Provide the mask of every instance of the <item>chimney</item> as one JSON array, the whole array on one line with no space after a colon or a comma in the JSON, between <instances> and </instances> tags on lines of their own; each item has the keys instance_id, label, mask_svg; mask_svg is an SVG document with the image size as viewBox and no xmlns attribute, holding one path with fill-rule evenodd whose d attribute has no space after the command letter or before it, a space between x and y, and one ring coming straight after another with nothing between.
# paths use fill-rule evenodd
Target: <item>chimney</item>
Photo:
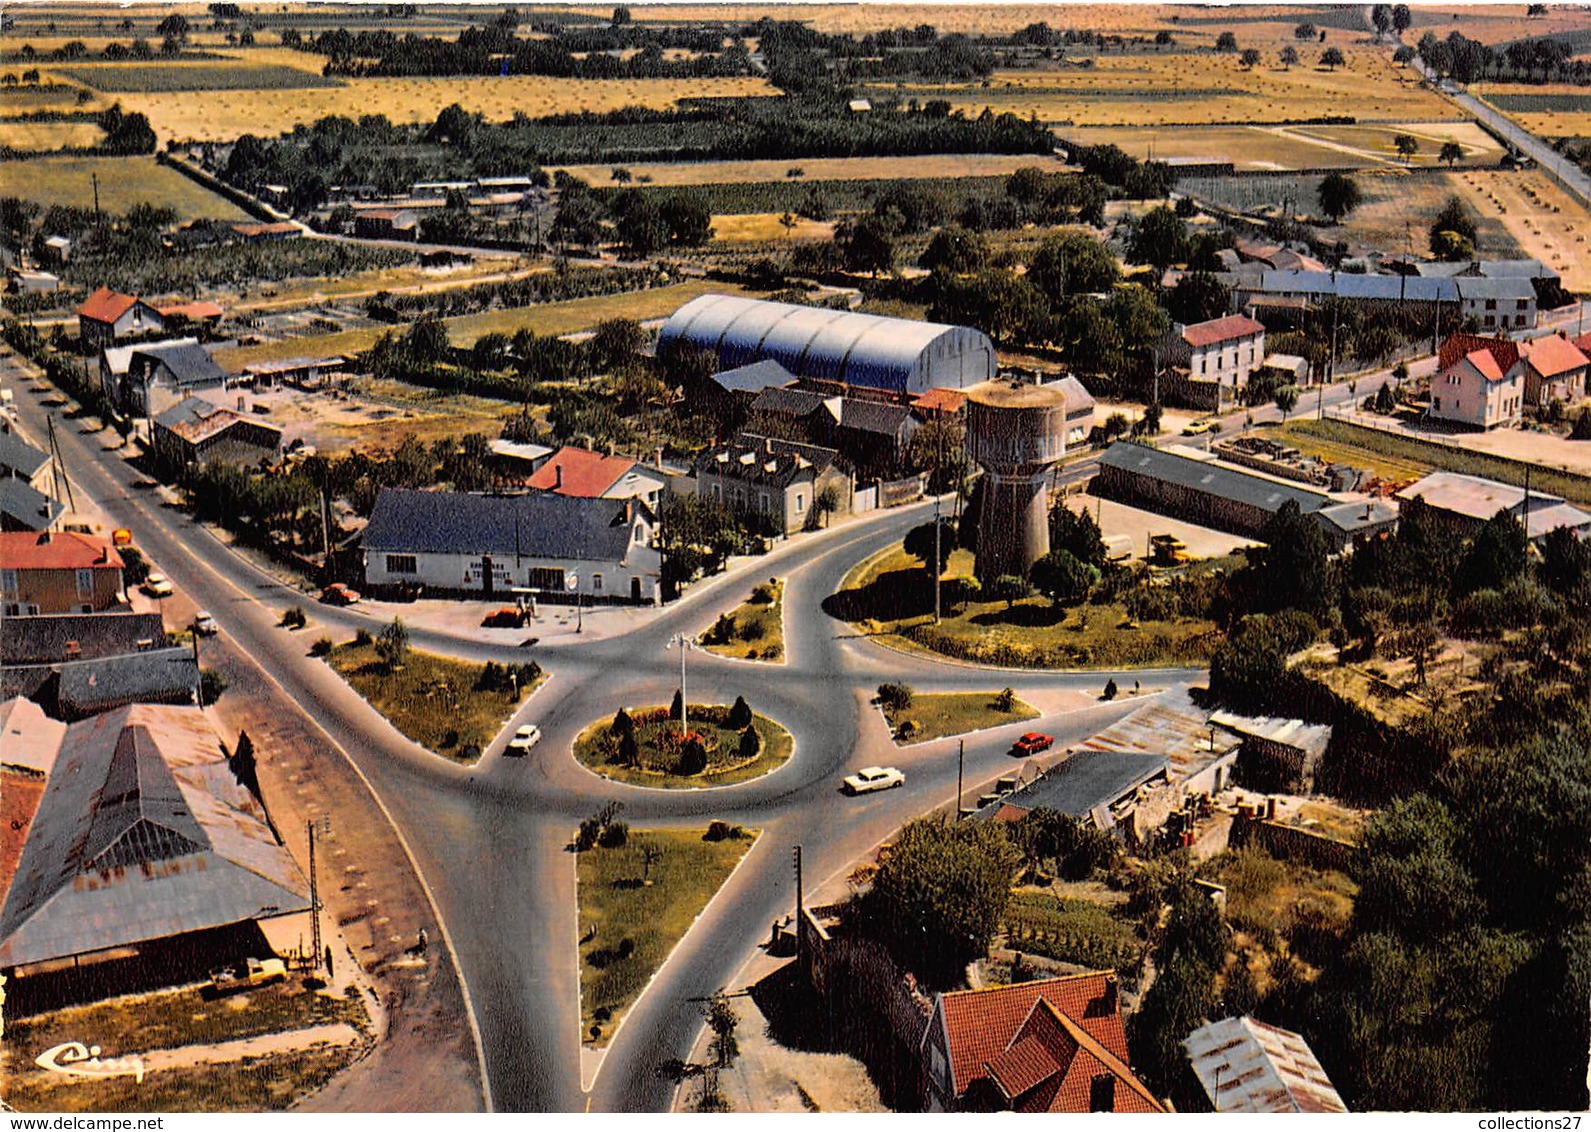
<instances>
[{"instance_id":1,"label":"chimney","mask_svg":"<svg viewBox=\"0 0 1591 1132\"><path fill-rule=\"evenodd\" d=\"M99 563L107 565L110 563L110 556L111 552L109 546L102 546L100 552L99 559Z\"/></svg>"},{"instance_id":2,"label":"chimney","mask_svg":"<svg viewBox=\"0 0 1591 1132\"><path fill-rule=\"evenodd\" d=\"M560 464L554 464L555 480L554 489L563 487L563 466Z\"/></svg>"},{"instance_id":3,"label":"chimney","mask_svg":"<svg viewBox=\"0 0 1591 1132\"><path fill-rule=\"evenodd\" d=\"M1103 998L1105 1011L1110 1014L1116 1013L1118 1008L1118 996L1119 988L1117 974L1113 971L1105 974L1105 990Z\"/></svg>"},{"instance_id":4,"label":"chimney","mask_svg":"<svg viewBox=\"0 0 1591 1132\"><path fill-rule=\"evenodd\" d=\"M771 455L773 452L772 442L773 438L769 436L764 438L765 448L765 452Z\"/></svg>"},{"instance_id":5,"label":"chimney","mask_svg":"<svg viewBox=\"0 0 1591 1132\"><path fill-rule=\"evenodd\" d=\"M43 546L50 545L52 538L52 532L48 528L39 534L36 545Z\"/></svg>"}]
</instances>

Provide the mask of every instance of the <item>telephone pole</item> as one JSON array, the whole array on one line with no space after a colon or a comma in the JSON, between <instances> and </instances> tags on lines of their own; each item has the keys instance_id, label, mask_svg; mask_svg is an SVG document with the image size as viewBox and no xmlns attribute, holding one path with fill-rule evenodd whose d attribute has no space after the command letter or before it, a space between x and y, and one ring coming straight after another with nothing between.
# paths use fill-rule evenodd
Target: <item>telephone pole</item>
<instances>
[{"instance_id":1,"label":"telephone pole","mask_svg":"<svg viewBox=\"0 0 1591 1132\"><path fill-rule=\"evenodd\" d=\"M797 945L797 956L800 957L802 949L802 920L804 913L804 887L802 846L794 845L792 852L796 886L795 930Z\"/></svg>"},{"instance_id":2,"label":"telephone pole","mask_svg":"<svg viewBox=\"0 0 1591 1132\"><path fill-rule=\"evenodd\" d=\"M958 742L958 770L956 804L956 822L960 821L962 817L962 809L964 766L965 740L961 738Z\"/></svg>"},{"instance_id":3,"label":"telephone pole","mask_svg":"<svg viewBox=\"0 0 1591 1132\"><path fill-rule=\"evenodd\" d=\"M939 624L941 620L941 577L942 571L941 550L940 503L937 494L934 503L934 559L933 563L934 577L934 624Z\"/></svg>"}]
</instances>

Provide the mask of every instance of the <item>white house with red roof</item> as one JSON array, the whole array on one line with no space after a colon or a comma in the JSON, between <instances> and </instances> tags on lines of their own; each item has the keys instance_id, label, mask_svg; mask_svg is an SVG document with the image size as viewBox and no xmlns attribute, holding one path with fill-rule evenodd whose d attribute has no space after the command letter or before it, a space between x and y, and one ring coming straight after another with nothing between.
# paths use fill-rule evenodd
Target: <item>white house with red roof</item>
<instances>
[{"instance_id":1,"label":"white house with red roof","mask_svg":"<svg viewBox=\"0 0 1591 1132\"><path fill-rule=\"evenodd\" d=\"M1520 342L1519 347L1524 366L1524 400L1526 405L1539 408L1556 400L1568 406L1581 399L1587 392L1587 371L1591 358L1560 331L1540 338Z\"/></svg>"},{"instance_id":2,"label":"white house with red roof","mask_svg":"<svg viewBox=\"0 0 1591 1132\"><path fill-rule=\"evenodd\" d=\"M564 446L538 468L525 484L532 489L577 498L606 499L640 499L655 513L666 485L665 477L627 458L606 455L578 447Z\"/></svg>"},{"instance_id":3,"label":"white house with red roof","mask_svg":"<svg viewBox=\"0 0 1591 1132\"><path fill-rule=\"evenodd\" d=\"M1484 430L1520 422L1524 403L1525 370L1519 344L1500 338L1486 338L1469 335L1452 335L1443 343L1438 356L1438 372L1431 378L1429 418Z\"/></svg>"},{"instance_id":4,"label":"white house with red roof","mask_svg":"<svg viewBox=\"0 0 1591 1132\"><path fill-rule=\"evenodd\" d=\"M1161 1113L1166 1109L1131 1070L1115 972L1094 972L1004 986L938 994L921 1049L931 1107L937 1111L1088 1112Z\"/></svg>"},{"instance_id":5,"label":"white house with red roof","mask_svg":"<svg viewBox=\"0 0 1591 1132\"><path fill-rule=\"evenodd\" d=\"M78 310L80 340L85 347L98 348L123 338L138 337L163 331L165 325L161 312L140 298L101 287L92 294Z\"/></svg>"},{"instance_id":6,"label":"white house with red roof","mask_svg":"<svg viewBox=\"0 0 1591 1132\"><path fill-rule=\"evenodd\" d=\"M1232 315L1191 325L1175 324L1165 340L1163 362L1171 369L1172 381L1169 391L1199 408L1215 409L1234 400L1238 392L1247 386L1251 375L1263 365L1265 358L1265 326L1254 319L1243 315Z\"/></svg>"},{"instance_id":7,"label":"white house with red roof","mask_svg":"<svg viewBox=\"0 0 1591 1132\"><path fill-rule=\"evenodd\" d=\"M91 613L124 607L123 560L110 541L75 532L0 532L0 602L6 617L62 613Z\"/></svg>"}]
</instances>

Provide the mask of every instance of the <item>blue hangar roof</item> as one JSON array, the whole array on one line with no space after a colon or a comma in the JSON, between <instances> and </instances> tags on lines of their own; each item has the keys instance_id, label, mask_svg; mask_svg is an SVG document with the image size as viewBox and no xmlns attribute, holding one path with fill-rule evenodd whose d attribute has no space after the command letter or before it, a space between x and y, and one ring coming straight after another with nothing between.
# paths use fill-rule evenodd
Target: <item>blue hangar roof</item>
<instances>
[{"instance_id":1,"label":"blue hangar roof","mask_svg":"<svg viewBox=\"0 0 1591 1132\"><path fill-rule=\"evenodd\" d=\"M765 359L775 360L794 376L835 381L857 386L919 393L936 386L966 387L994 377L998 365L993 346L986 334L971 328L715 294L699 296L676 311L660 331L659 348L678 340L716 353L719 366L726 369Z\"/></svg>"}]
</instances>

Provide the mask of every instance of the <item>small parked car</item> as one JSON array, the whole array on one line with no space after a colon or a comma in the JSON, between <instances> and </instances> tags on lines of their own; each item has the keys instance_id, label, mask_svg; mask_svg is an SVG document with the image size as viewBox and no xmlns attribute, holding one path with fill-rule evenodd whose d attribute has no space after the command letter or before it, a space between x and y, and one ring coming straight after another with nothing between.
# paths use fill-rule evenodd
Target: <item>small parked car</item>
<instances>
[{"instance_id":1,"label":"small parked car","mask_svg":"<svg viewBox=\"0 0 1591 1132\"><path fill-rule=\"evenodd\" d=\"M1042 752L1051 748L1054 742L1053 737L1047 734L1038 732L1027 732L1014 742L1011 749L1014 754L1031 756Z\"/></svg>"},{"instance_id":2,"label":"small parked car","mask_svg":"<svg viewBox=\"0 0 1591 1132\"><path fill-rule=\"evenodd\" d=\"M523 625L525 615L519 608L511 606L504 606L488 614L484 619L482 623L484 627L518 628Z\"/></svg>"},{"instance_id":3,"label":"small parked car","mask_svg":"<svg viewBox=\"0 0 1591 1132\"><path fill-rule=\"evenodd\" d=\"M505 753L510 756L521 756L525 754L540 741L541 735L538 727L533 724L528 724L518 728L508 744Z\"/></svg>"},{"instance_id":4,"label":"small parked car","mask_svg":"<svg viewBox=\"0 0 1591 1132\"><path fill-rule=\"evenodd\" d=\"M899 768L871 766L863 768L854 774L843 778L843 789L846 794L855 795L884 790L904 785L905 775Z\"/></svg>"},{"instance_id":5,"label":"small parked car","mask_svg":"<svg viewBox=\"0 0 1591 1132\"><path fill-rule=\"evenodd\" d=\"M318 599L323 603L335 606L350 606L357 603L361 600L361 595L343 583L333 583L325 588Z\"/></svg>"},{"instance_id":6,"label":"small parked car","mask_svg":"<svg viewBox=\"0 0 1591 1132\"><path fill-rule=\"evenodd\" d=\"M1190 423L1181 431L1184 436L1195 436L1210 432L1220 431L1220 420L1213 418L1204 418Z\"/></svg>"},{"instance_id":7,"label":"small parked car","mask_svg":"<svg viewBox=\"0 0 1591 1132\"><path fill-rule=\"evenodd\" d=\"M209 990L216 994L225 994L251 987L286 981L286 964L279 958L258 959L249 958L234 966L224 967L211 972Z\"/></svg>"},{"instance_id":8,"label":"small parked car","mask_svg":"<svg viewBox=\"0 0 1591 1132\"><path fill-rule=\"evenodd\" d=\"M151 597L162 598L171 596L174 592L173 584L162 574L157 572L148 574L142 586L145 593Z\"/></svg>"},{"instance_id":9,"label":"small parked car","mask_svg":"<svg viewBox=\"0 0 1591 1132\"><path fill-rule=\"evenodd\" d=\"M210 612L201 610L196 615L193 625L194 632L202 636L212 636L218 633L218 626Z\"/></svg>"}]
</instances>

